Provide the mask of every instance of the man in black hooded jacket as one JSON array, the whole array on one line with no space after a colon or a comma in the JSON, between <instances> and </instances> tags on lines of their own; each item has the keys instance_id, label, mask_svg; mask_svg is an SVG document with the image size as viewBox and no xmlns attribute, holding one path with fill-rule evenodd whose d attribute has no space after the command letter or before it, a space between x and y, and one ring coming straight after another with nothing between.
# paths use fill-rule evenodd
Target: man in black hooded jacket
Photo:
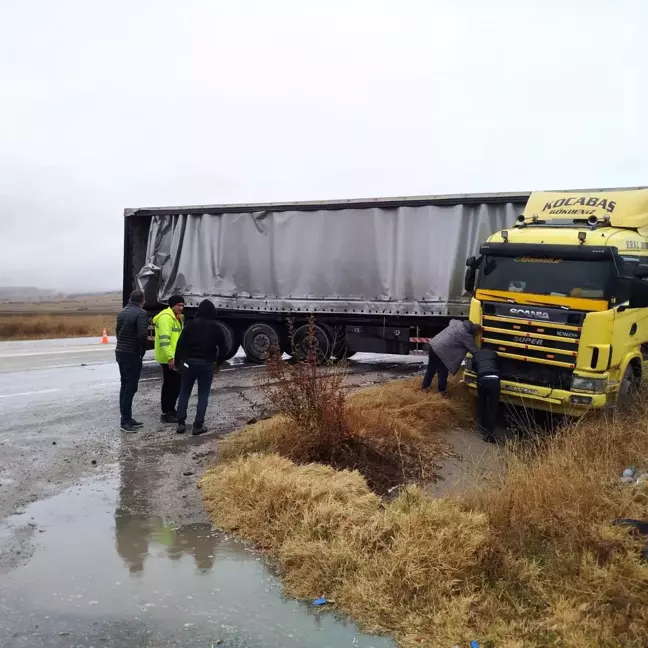
<instances>
[{"instance_id":1,"label":"man in black hooded jacket","mask_svg":"<svg viewBox=\"0 0 648 648\"><path fill-rule=\"evenodd\" d=\"M143 357L146 351L148 334L148 315L142 307L144 303L144 293L137 290L131 293L129 302L119 314L116 323L116 330L117 342L115 351L120 373L121 383L119 403L120 402L121 430L125 432L136 432L143 424L132 417L132 405L134 397L138 390L138 384L141 373Z\"/></svg>"},{"instance_id":2,"label":"man in black hooded jacket","mask_svg":"<svg viewBox=\"0 0 648 648\"><path fill-rule=\"evenodd\" d=\"M193 426L193 435L198 435L205 432L204 420L214 373L214 364L220 365L223 361L228 348L222 329L217 322L218 314L212 302L204 299L198 307L195 318L186 324L177 343L175 355L175 364L181 373L181 386L177 409L178 424L177 433L185 433L188 402L195 382L198 381L198 401L196 415Z\"/></svg>"},{"instance_id":3,"label":"man in black hooded jacket","mask_svg":"<svg viewBox=\"0 0 648 648\"><path fill-rule=\"evenodd\" d=\"M482 348L473 353L473 368L478 378L478 423L485 441L492 442L496 441L495 432L500 396L500 375L498 355L494 350L487 348Z\"/></svg>"}]
</instances>

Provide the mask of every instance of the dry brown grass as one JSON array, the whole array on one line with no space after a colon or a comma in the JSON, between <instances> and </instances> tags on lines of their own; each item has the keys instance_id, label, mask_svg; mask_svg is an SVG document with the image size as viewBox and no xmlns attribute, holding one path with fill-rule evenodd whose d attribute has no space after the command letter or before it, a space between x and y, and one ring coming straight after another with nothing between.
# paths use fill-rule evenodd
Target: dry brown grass
<instances>
[{"instance_id":1,"label":"dry brown grass","mask_svg":"<svg viewBox=\"0 0 648 648\"><path fill-rule=\"evenodd\" d=\"M58 297L18 300L14 299L8 300L0 300L0 313L25 314L31 315L36 314L77 313L96 314L117 313L122 307L122 293L116 291L102 294L81 295L69 297Z\"/></svg>"},{"instance_id":2,"label":"dry brown grass","mask_svg":"<svg viewBox=\"0 0 648 648\"><path fill-rule=\"evenodd\" d=\"M236 459L211 469L201 481L206 507L217 526L234 531L264 548L277 562L289 594L307 599L325 595L341 610L348 612L368 630L393 633L402 646L439 646L466 645L471 638L492 646L645 647L648 643L648 567L639 557L639 541L610 522L616 517L648 518L648 487L620 486L618 476L625 466L648 464L648 404L642 403L635 412L612 419L587 419L534 446L509 448L507 471L492 482L464 495L435 500L416 487L408 487L395 501L385 502L372 493L360 475L323 466L298 465L275 455L254 455ZM357 397L368 413L372 398L362 394Z\"/></svg>"},{"instance_id":3,"label":"dry brown grass","mask_svg":"<svg viewBox=\"0 0 648 648\"><path fill-rule=\"evenodd\" d=\"M283 381L273 381L271 389L276 390L277 396L270 395L270 401L284 413L246 427L229 435L219 443L221 461L227 461L255 453L276 453L298 463L321 462L339 468L359 469L375 490L382 491L396 484L414 480L425 481L434 479L434 464L449 453L450 449L443 434L449 428L464 425L471 419L471 406L464 388L455 381L450 398L445 399L435 392L421 392L419 378L400 380L358 392L347 396L343 385L345 373L335 368L318 368L316 377L298 394L293 394L297 389ZM282 403L285 398L294 398L294 410Z\"/></svg>"},{"instance_id":4,"label":"dry brown grass","mask_svg":"<svg viewBox=\"0 0 648 648\"><path fill-rule=\"evenodd\" d=\"M107 329L109 335L114 335L116 314L74 314L70 313L60 314L12 314L0 313L0 340L19 340L53 338L102 336L103 327Z\"/></svg>"}]
</instances>

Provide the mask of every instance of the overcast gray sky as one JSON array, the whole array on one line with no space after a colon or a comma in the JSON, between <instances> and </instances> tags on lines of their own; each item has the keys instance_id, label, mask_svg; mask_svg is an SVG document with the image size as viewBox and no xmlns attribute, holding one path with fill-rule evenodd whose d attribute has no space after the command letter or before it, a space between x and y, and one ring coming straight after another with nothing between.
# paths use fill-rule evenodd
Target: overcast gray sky
<instances>
[{"instance_id":1,"label":"overcast gray sky","mask_svg":"<svg viewBox=\"0 0 648 648\"><path fill-rule=\"evenodd\" d=\"M25 285L72 290L120 288L123 207L287 200L648 184L647 92L648 58L645 36L648 3L638 0L488 1L274 0L265 2L204 0L6 0L0 4L0 202L0 285Z\"/></svg>"}]
</instances>

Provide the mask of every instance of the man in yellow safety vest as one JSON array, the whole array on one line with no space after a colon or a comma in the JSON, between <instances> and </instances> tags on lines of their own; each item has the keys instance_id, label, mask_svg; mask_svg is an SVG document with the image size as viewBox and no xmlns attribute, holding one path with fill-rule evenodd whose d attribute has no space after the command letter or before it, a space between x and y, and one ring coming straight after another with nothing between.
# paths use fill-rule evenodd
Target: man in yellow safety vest
<instances>
[{"instance_id":1,"label":"man in yellow safety vest","mask_svg":"<svg viewBox=\"0 0 648 648\"><path fill-rule=\"evenodd\" d=\"M163 381L161 391L161 406L162 412L161 419L162 423L177 423L176 405L180 390L181 378L180 374L176 369L174 360L177 342L183 329L183 322L184 298L178 295L173 295L169 300L169 307L157 314L153 319L155 327L155 359L162 366L163 374Z\"/></svg>"}]
</instances>

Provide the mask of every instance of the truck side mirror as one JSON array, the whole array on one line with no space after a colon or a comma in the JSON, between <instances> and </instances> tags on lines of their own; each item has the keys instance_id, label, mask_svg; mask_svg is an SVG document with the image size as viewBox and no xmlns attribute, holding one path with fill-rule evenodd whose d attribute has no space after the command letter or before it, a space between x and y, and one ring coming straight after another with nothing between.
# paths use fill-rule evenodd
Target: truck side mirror
<instances>
[{"instance_id":1,"label":"truck side mirror","mask_svg":"<svg viewBox=\"0 0 648 648\"><path fill-rule=\"evenodd\" d=\"M466 261L465 265L469 268L474 267L476 261L476 257L475 256L471 256L467 258Z\"/></svg>"},{"instance_id":2,"label":"truck side mirror","mask_svg":"<svg viewBox=\"0 0 648 648\"><path fill-rule=\"evenodd\" d=\"M471 293L474 291L476 275L476 269L474 266L470 266L466 269L464 283L464 288L466 292Z\"/></svg>"},{"instance_id":3,"label":"truck side mirror","mask_svg":"<svg viewBox=\"0 0 648 648\"><path fill-rule=\"evenodd\" d=\"M644 308L648 307L648 282L638 279L634 279L631 284L629 304L629 308Z\"/></svg>"}]
</instances>

